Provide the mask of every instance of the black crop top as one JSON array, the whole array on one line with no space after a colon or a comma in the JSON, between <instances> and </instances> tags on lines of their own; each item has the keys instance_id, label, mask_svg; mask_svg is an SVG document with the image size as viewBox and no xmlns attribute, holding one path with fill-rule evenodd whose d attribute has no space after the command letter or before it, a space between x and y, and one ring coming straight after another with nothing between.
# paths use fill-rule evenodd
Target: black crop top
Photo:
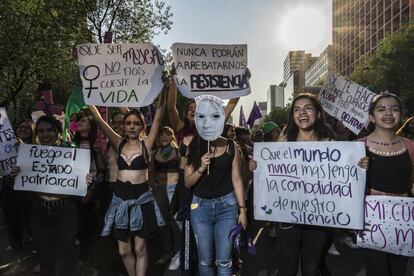
<instances>
[{"instance_id":1,"label":"black crop top","mask_svg":"<svg viewBox=\"0 0 414 276\"><path fill-rule=\"evenodd\" d=\"M142 154L138 154L136 153L129 157L123 154L122 155L122 150L127 141L128 140L123 140L120 144L118 151L118 155L117 162L118 170L143 170L148 168L148 156L146 147L145 145L143 140L142 142Z\"/></svg>"},{"instance_id":2,"label":"black crop top","mask_svg":"<svg viewBox=\"0 0 414 276\"><path fill-rule=\"evenodd\" d=\"M203 174L194 187L193 192L197 197L209 199L220 197L226 195L234 190L232 182L232 164L235 154L235 145L233 141L228 141L228 144L224 153L217 157L211 159L210 168L210 174L208 175L205 173Z\"/></svg>"},{"instance_id":3,"label":"black crop top","mask_svg":"<svg viewBox=\"0 0 414 276\"><path fill-rule=\"evenodd\" d=\"M180 164L180 158L178 154L178 152L176 149L176 157L170 160L163 162L156 159L155 156L156 153L154 154L153 159L155 171L158 172L165 173L178 172L178 171Z\"/></svg>"},{"instance_id":4,"label":"black crop top","mask_svg":"<svg viewBox=\"0 0 414 276\"><path fill-rule=\"evenodd\" d=\"M368 193L371 187L372 188L381 192L403 194L401 193L407 193L409 189L412 167L411 160L408 151L407 151L402 154L394 156L383 156L372 153L368 149L367 154L369 158L369 165L367 173L367 183Z\"/></svg>"}]
</instances>

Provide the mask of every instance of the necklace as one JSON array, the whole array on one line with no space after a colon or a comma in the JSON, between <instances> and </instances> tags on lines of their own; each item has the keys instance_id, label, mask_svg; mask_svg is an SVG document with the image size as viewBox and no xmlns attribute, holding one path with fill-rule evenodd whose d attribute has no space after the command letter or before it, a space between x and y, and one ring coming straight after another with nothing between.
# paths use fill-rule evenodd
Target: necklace
<instances>
[{"instance_id":1,"label":"necklace","mask_svg":"<svg viewBox=\"0 0 414 276\"><path fill-rule=\"evenodd\" d=\"M395 145L401 143L401 140L399 139L390 143L386 143L372 140L367 141L370 143L379 145L384 146L390 146Z\"/></svg>"},{"instance_id":2,"label":"necklace","mask_svg":"<svg viewBox=\"0 0 414 276\"><path fill-rule=\"evenodd\" d=\"M386 152L375 150L375 149L370 147L369 150L371 152L378 155L385 156L396 156L401 154L405 152L406 150L406 148L403 148L397 151L393 152Z\"/></svg>"}]
</instances>

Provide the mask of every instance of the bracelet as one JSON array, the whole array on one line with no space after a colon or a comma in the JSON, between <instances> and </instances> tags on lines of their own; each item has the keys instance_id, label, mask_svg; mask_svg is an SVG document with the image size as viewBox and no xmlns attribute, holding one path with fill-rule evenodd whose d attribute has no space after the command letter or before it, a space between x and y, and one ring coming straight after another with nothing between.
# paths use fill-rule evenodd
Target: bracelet
<instances>
[{"instance_id":1,"label":"bracelet","mask_svg":"<svg viewBox=\"0 0 414 276\"><path fill-rule=\"evenodd\" d=\"M199 169L198 167L197 172L202 175L203 173L204 175L204 171L200 171L200 167Z\"/></svg>"},{"instance_id":2,"label":"bracelet","mask_svg":"<svg viewBox=\"0 0 414 276\"><path fill-rule=\"evenodd\" d=\"M242 205L237 208L241 209L247 209L247 207Z\"/></svg>"}]
</instances>

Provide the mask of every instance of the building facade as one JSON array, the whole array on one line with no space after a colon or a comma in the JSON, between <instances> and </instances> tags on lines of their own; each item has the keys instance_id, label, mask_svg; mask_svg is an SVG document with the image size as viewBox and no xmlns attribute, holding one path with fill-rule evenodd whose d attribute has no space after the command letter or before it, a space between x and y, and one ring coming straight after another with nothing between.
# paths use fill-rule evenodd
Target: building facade
<instances>
[{"instance_id":1,"label":"building facade","mask_svg":"<svg viewBox=\"0 0 414 276\"><path fill-rule=\"evenodd\" d=\"M284 88L280 86L276 85L270 85L268 90L267 93L267 110L269 114L272 111L277 107L283 107L285 106L284 95Z\"/></svg>"},{"instance_id":2,"label":"building facade","mask_svg":"<svg viewBox=\"0 0 414 276\"><path fill-rule=\"evenodd\" d=\"M327 76L331 71L332 73L333 65L333 55L332 46L328 44L328 47L323 51L319 57L307 71L306 70L305 77L305 86L309 86L322 85L322 83L326 80Z\"/></svg>"},{"instance_id":3,"label":"building facade","mask_svg":"<svg viewBox=\"0 0 414 276\"><path fill-rule=\"evenodd\" d=\"M384 37L397 31L404 25L412 21L414 0L333 0L333 31L332 36L333 44L334 66L334 71L339 74L345 76L349 76L358 65L362 63L364 57L371 54L376 48Z\"/></svg>"},{"instance_id":4,"label":"building facade","mask_svg":"<svg viewBox=\"0 0 414 276\"><path fill-rule=\"evenodd\" d=\"M305 73L313 64L317 59L317 57L312 57L311 53L307 53L304 51L289 51L289 52L284 61L283 83L287 85L287 83L293 80L293 95L304 91L305 81Z\"/></svg>"},{"instance_id":5,"label":"building facade","mask_svg":"<svg viewBox=\"0 0 414 276\"><path fill-rule=\"evenodd\" d=\"M260 111L262 115L262 116L266 116L267 114L267 102L258 102L258 106Z\"/></svg>"}]
</instances>

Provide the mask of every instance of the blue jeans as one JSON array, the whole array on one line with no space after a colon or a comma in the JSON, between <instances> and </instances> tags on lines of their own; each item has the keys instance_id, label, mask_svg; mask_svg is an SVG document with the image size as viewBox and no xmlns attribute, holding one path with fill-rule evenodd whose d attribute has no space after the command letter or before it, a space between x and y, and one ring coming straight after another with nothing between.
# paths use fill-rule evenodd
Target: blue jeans
<instances>
[{"instance_id":1,"label":"blue jeans","mask_svg":"<svg viewBox=\"0 0 414 276\"><path fill-rule=\"evenodd\" d=\"M232 276L232 258L231 256L232 242L228 237L230 231L237 224L238 211L237 202L234 191L221 197L210 199L204 199L194 195L192 200L191 209L191 222L196 239L199 259L199 270L200 276L214 276L214 270L213 259L217 268L217 276Z\"/></svg>"}]
</instances>

